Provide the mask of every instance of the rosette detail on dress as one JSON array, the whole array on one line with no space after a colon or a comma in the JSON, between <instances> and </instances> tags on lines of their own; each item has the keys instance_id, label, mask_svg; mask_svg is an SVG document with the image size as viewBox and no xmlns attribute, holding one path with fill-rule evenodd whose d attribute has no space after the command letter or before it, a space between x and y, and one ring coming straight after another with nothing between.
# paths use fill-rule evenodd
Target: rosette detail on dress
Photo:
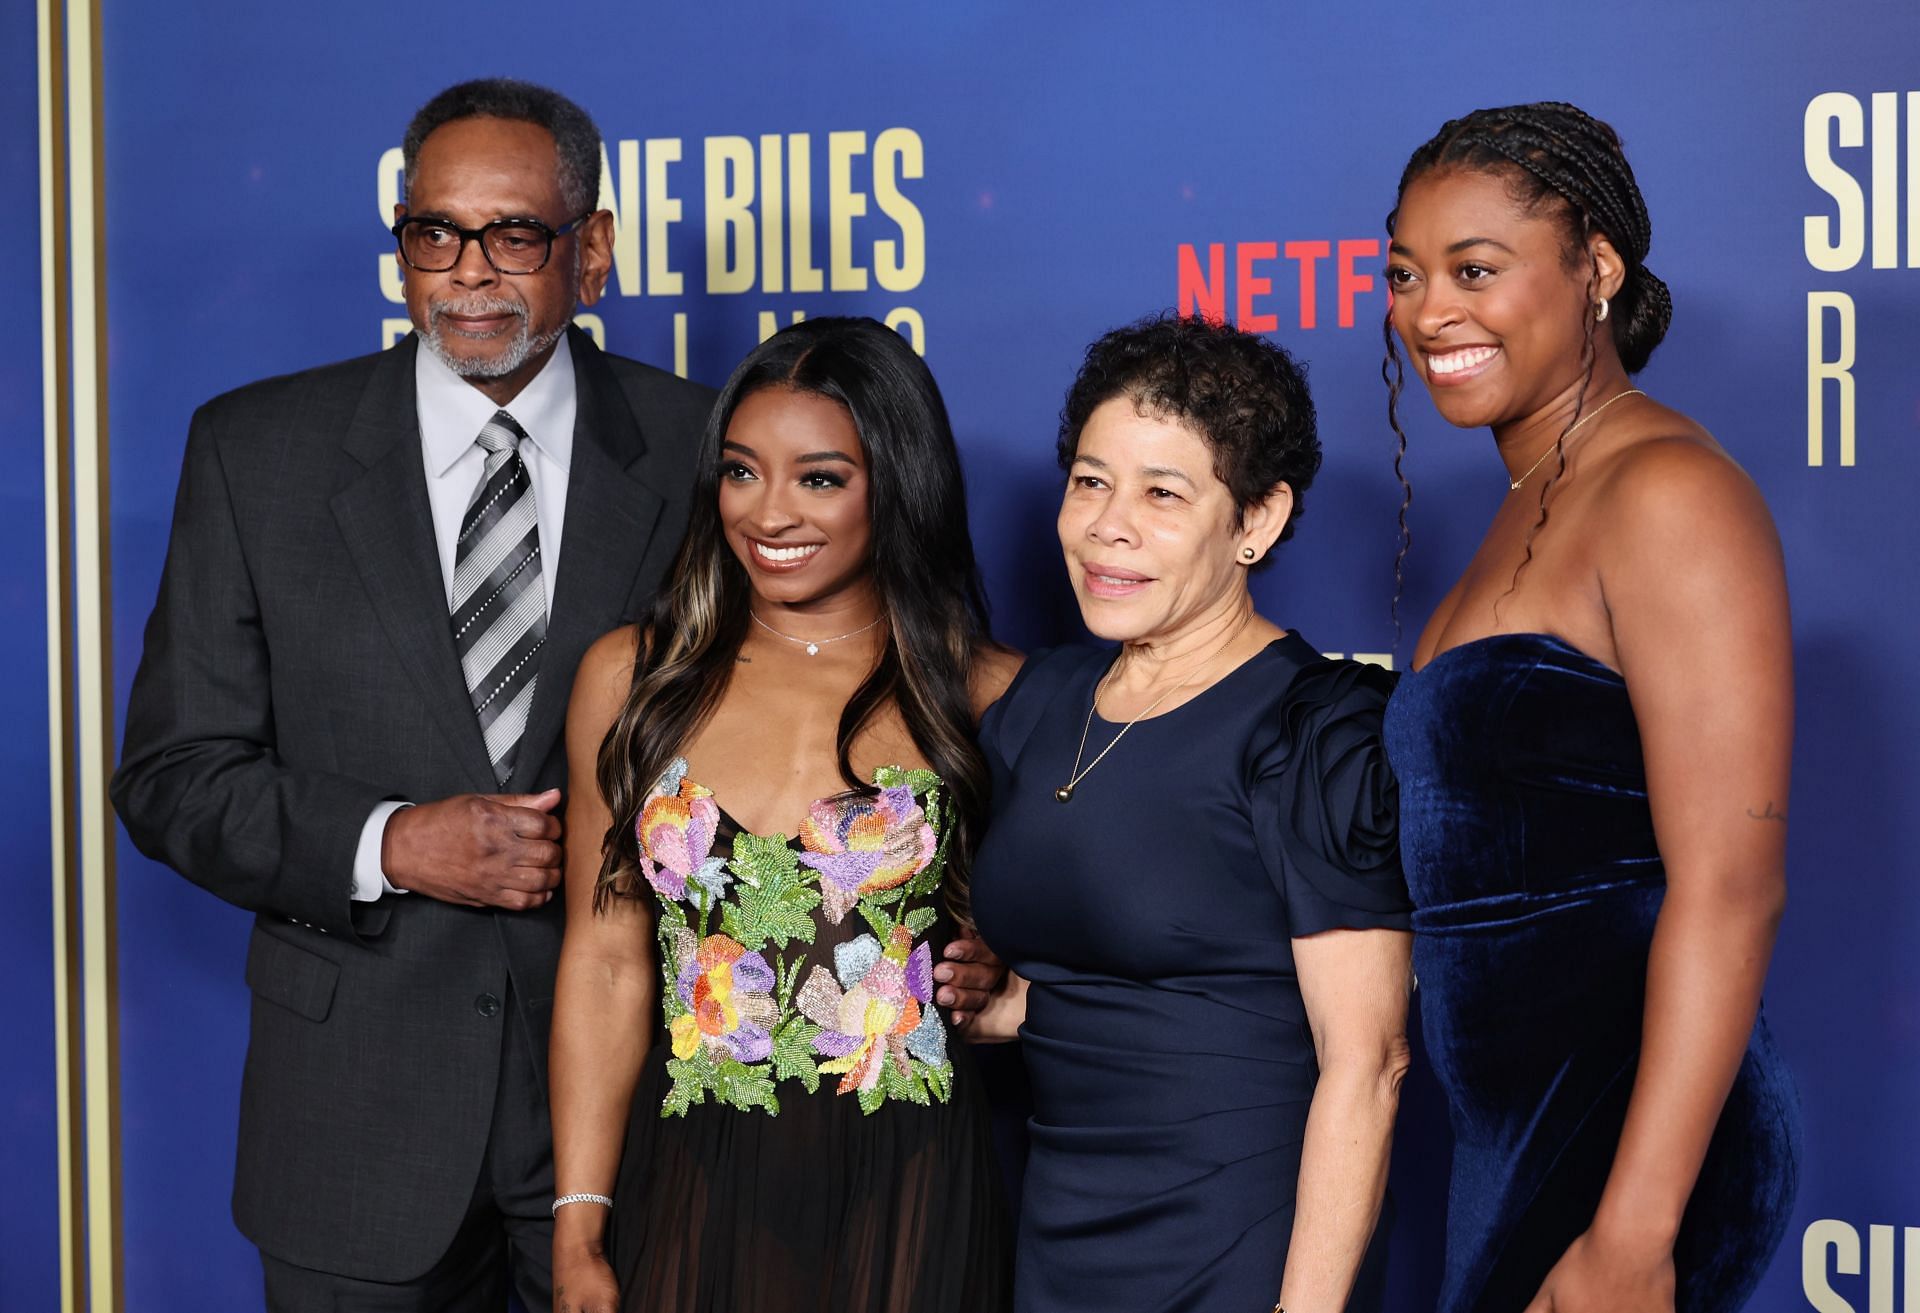
<instances>
[{"instance_id":1,"label":"rosette detail on dress","mask_svg":"<svg viewBox=\"0 0 1920 1313\"><path fill-rule=\"evenodd\" d=\"M773 1046L769 1028L778 1020L778 1009L770 993L776 984L774 973L764 957L723 934L699 939L689 930L677 931L676 955L681 965L674 988L686 1011L669 1024L675 1057L687 1060L704 1045L716 1059L753 1063L767 1059Z\"/></svg>"},{"instance_id":2,"label":"rosette detail on dress","mask_svg":"<svg viewBox=\"0 0 1920 1313\"><path fill-rule=\"evenodd\" d=\"M1396 677L1384 668L1352 661L1325 661L1305 666L1293 679L1273 718L1250 740L1248 770L1256 812L1256 841L1270 875L1287 901L1291 931L1296 937L1348 924L1347 913L1387 914L1411 911L1398 854L1398 790L1381 741L1382 716Z\"/></svg>"},{"instance_id":3,"label":"rosette detail on dress","mask_svg":"<svg viewBox=\"0 0 1920 1313\"><path fill-rule=\"evenodd\" d=\"M643 805L636 824L640 872L660 897L670 900L685 898L690 883L716 898L724 894L728 878L724 859L711 855L721 814L711 792L687 779L685 759L676 759L660 778Z\"/></svg>"},{"instance_id":4,"label":"rosette detail on dress","mask_svg":"<svg viewBox=\"0 0 1920 1313\"><path fill-rule=\"evenodd\" d=\"M910 1073L912 1057L936 1066L946 1063L946 1038L943 1023L931 1003L933 981L930 945L924 942L914 945L906 927L895 926L884 949L872 934L863 934L834 948L835 972L816 967L795 1000L804 1016L822 1028L812 1047L827 1059L818 1066L821 1073L842 1075L838 1093L875 1089L881 1078L881 1063L891 1061L902 1077Z\"/></svg>"},{"instance_id":5,"label":"rosette detail on dress","mask_svg":"<svg viewBox=\"0 0 1920 1313\"><path fill-rule=\"evenodd\" d=\"M934 830L910 786L885 787L870 795L845 795L816 801L800 828L801 862L819 873L824 914L830 923L838 924L862 896L895 888L911 880L933 860L937 848Z\"/></svg>"}]
</instances>

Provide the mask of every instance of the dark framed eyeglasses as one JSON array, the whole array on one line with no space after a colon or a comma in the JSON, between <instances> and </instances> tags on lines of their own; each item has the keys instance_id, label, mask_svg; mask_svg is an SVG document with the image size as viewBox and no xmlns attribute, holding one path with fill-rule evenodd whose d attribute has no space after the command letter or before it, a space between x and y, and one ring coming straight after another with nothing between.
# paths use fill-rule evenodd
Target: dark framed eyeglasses
<instances>
[{"instance_id":1,"label":"dark framed eyeglasses","mask_svg":"<svg viewBox=\"0 0 1920 1313\"><path fill-rule=\"evenodd\" d=\"M443 218L409 216L396 222L391 230L397 240L400 257L408 267L421 272L444 272L456 267L469 241L478 241L485 259L495 271L506 276L537 273L548 263L555 240L572 232L596 211L588 210L556 229L532 218L500 218L477 228L466 228Z\"/></svg>"}]
</instances>

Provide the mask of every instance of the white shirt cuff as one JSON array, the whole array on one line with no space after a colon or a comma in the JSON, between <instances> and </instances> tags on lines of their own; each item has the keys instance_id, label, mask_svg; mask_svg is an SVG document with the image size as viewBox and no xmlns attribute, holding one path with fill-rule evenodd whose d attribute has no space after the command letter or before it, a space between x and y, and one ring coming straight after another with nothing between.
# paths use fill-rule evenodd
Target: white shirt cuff
<instances>
[{"instance_id":1,"label":"white shirt cuff","mask_svg":"<svg viewBox=\"0 0 1920 1313\"><path fill-rule=\"evenodd\" d=\"M353 901L366 902L375 901L385 894L397 894L407 892L397 888L388 881L381 865L382 843L387 822L398 811L413 804L389 801L376 804L364 825L356 852L353 874L351 897Z\"/></svg>"}]
</instances>

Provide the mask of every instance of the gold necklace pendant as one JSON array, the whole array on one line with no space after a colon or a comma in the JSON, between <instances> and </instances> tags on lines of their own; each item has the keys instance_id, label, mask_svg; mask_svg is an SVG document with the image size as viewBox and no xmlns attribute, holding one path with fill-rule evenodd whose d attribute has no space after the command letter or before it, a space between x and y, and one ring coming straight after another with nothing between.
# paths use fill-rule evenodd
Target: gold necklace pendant
<instances>
[{"instance_id":1,"label":"gold necklace pendant","mask_svg":"<svg viewBox=\"0 0 1920 1313\"><path fill-rule=\"evenodd\" d=\"M1173 693L1188 686L1192 681L1175 685L1161 694L1140 713L1125 724L1104 749L1082 770L1080 763L1095 712L1100 684L1104 681L1104 677L1095 684L1071 776L1067 783L1057 788L1053 796L1057 802L1064 805L1071 801L1078 785L1113 749L1133 726L1146 718Z\"/></svg>"},{"instance_id":2,"label":"gold necklace pendant","mask_svg":"<svg viewBox=\"0 0 1920 1313\"><path fill-rule=\"evenodd\" d=\"M1575 421L1557 441L1549 446L1519 478L1510 480L1510 491L1518 491L1550 454L1557 450L1583 426L1591 420L1595 419L1611 405L1628 396L1645 396L1645 392L1637 388L1629 388L1609 398L1591 412Z\"/></svg>"}]
</instances>

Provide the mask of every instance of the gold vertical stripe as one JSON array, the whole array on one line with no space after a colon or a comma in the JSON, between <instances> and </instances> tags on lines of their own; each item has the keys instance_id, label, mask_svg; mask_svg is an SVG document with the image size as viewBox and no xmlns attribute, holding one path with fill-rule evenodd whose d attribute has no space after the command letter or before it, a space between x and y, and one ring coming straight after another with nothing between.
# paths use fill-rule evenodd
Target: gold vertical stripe
<instances>
[{"instance_id":1,"label":"gold vertical stripe","mask_svg":"<svg viewBox=\"0 0 1920 1313\"><path fill-rule=\"evenodd\" d=\"M112 761L112 689L108 475L108 424L105 365L105 276L99 0L69 0L67 66L72 302L72 399L77 741L77 771L80 813L82 983L85 1057L86 1220L91 1313L120 1313L123 1307L117 1047L117 966L114 828L106 793Z\"/></svg>"},{"instance_id":2,"label":"gold vertical stripe","mask_svg":"<svg viewBox=\"0 0 1920 1313\"><path fill-rule=\"evenodd\" d=\"M87 1301L81 1243L84 1232L80 1179L84 1158L76 1135L82 1122L78 969L78 888L72 868L76 834L71 753L75 715L70 674L72 656L72 562L67 440L68 427L67 194L65 111L65 27L61 0L38 0L37 18L44 492L52 908L58 1252L60 1313L81 1313Z\"/></svg>"}]
</instances>

